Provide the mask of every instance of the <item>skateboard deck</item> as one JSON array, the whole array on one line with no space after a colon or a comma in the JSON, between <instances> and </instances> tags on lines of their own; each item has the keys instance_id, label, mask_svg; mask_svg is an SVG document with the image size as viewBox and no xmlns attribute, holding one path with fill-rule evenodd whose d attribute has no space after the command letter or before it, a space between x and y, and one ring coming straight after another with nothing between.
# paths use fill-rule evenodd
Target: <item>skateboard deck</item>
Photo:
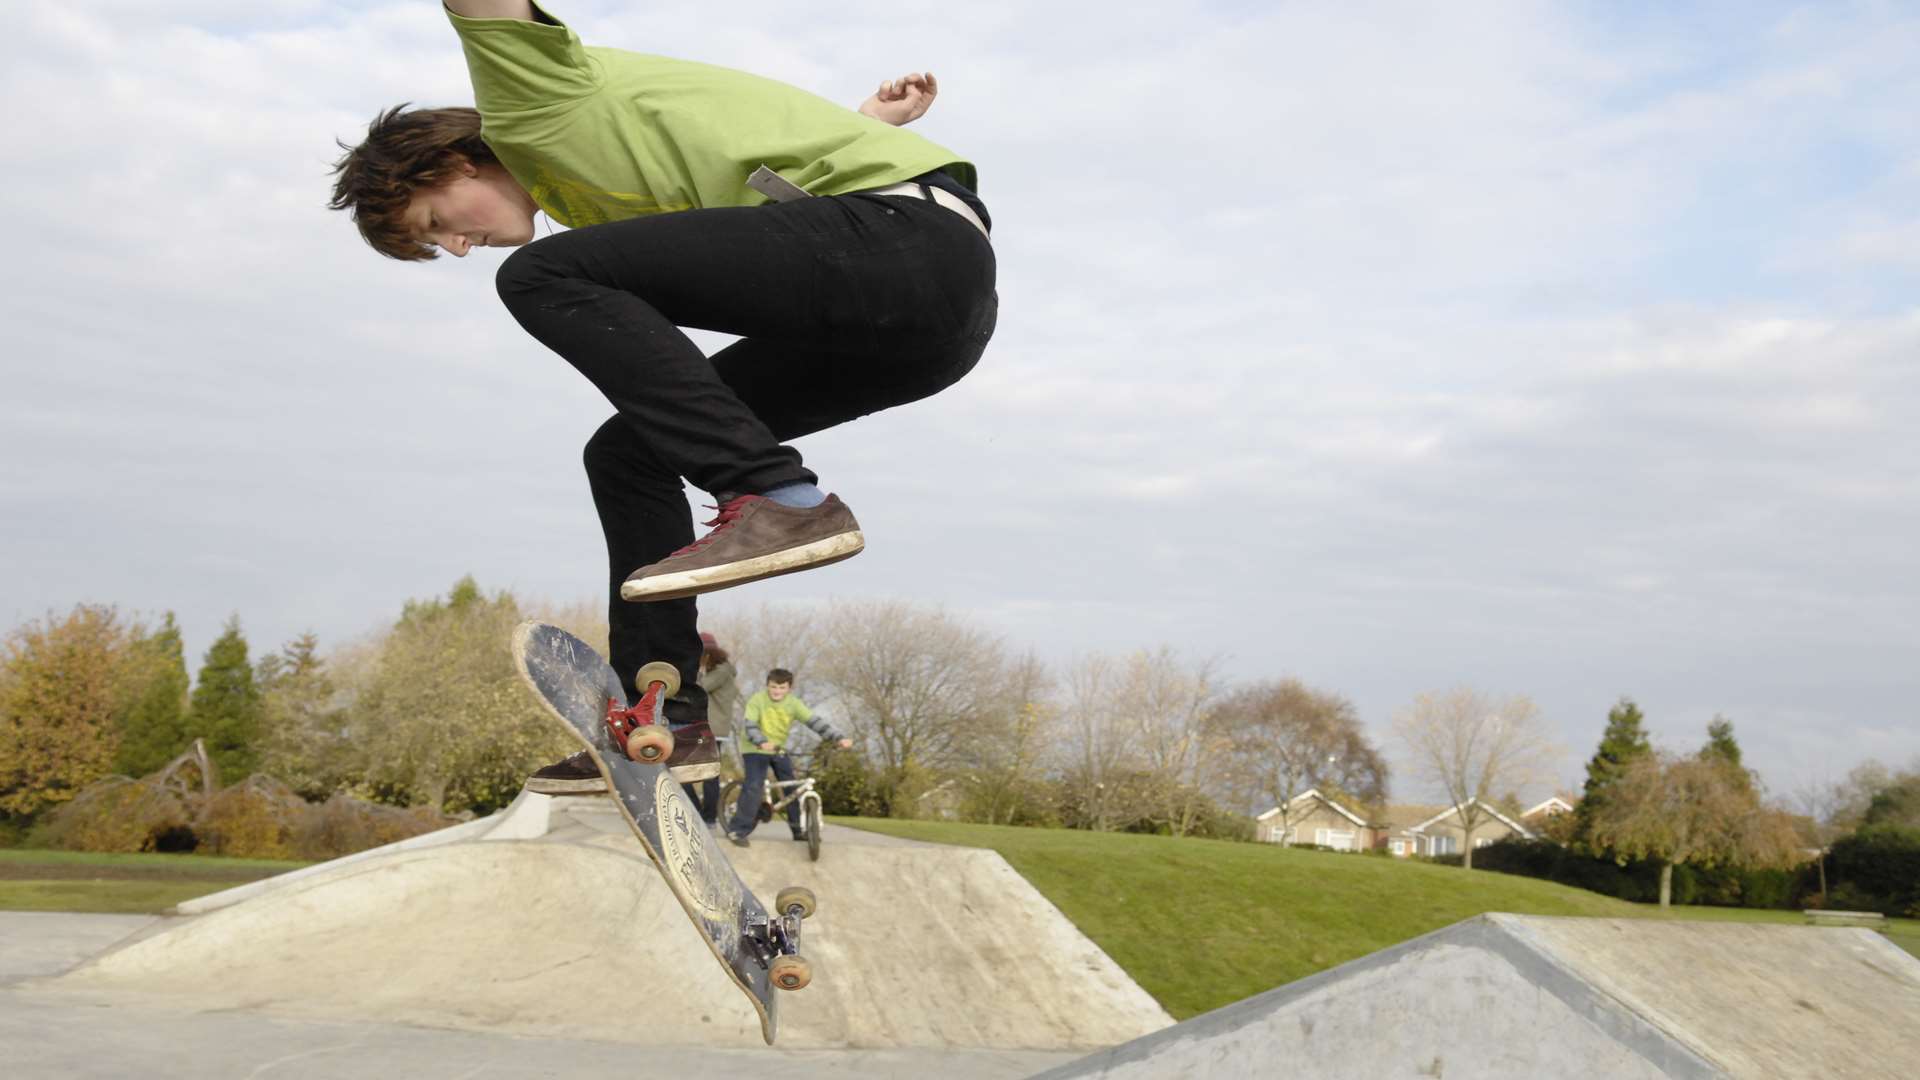
<instances>
[{"instance_id":1,"label":"skateboard deck","mask_svg":"<svg viewBox=\"0 0 1920 1080\"><path fill-rule=\"evenodd\" d=\"M753 1003L766 1043L774 1044L778 1021L776 989L797 988L793 969L806 967L797 954L800 919L812 913L813 896L801 889L783 889L777 903L781 913L772 915L743 883L690 802L664 766L630 759L606 723L609 701L625 706L625 694L617 674L592 648L562 629L529 621L515 629L511 647L520 674L558 724L584 746L609 782L610 794L650 858L726 973ZM803 970L797 985L804 986L811 973Z\"/></svg>"}]
</instances>

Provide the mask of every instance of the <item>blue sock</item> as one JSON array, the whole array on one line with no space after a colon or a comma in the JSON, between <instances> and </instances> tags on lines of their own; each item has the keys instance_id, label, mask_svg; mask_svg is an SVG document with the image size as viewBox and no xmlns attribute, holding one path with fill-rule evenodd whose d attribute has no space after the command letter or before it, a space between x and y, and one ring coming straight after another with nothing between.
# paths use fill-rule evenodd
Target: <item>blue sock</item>
<instances>
[{"instance_id":1,"label":"blue sock","mask_svg":"<svg viewBox=\"0 0 1920 1080\"><path fill-rule=\"evenodd\" d=\"M826 494L813 483L796 482L779 486L764 492L764 497L780 505L795 508L812 508L820 505L826 500Z\"/></svg>"}]
</instances>

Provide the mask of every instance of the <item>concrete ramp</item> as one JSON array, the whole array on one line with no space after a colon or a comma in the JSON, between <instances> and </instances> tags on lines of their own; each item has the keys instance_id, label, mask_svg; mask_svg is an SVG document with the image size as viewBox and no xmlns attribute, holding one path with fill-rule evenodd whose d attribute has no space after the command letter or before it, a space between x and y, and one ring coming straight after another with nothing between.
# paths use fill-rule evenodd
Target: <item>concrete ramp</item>
<instances>
[{"instance_id":1,"label":"concrete ramp","mask_svg":"<svg viewBox=\"0 0 1920 1080\"><path fill-rule=\"evenodd\" d=\"M421 838L183 904L197 915L161 921L144 936L41 986L43 990L99 996L158 996L192 1009L254 1009L307 1018L376 1019L434 1026L711 1047L760 1046L755 1014L717 966L621 819L604 800L525 796L488 829L462 825L444 840ZM901 1048L1090 1049L1130 1039L1171 1023L1161 1008L992 851L906 844L835 828L817 865L776 824L735 860L749 884L766 899L785 884L807 884L820 896L820 912L808 922L805 952L815 965L814 985L781 998L781 1048ZM626 1020L639 1002L657 1003L665 1028L652 1031Z\"/></svg>"},{"instance_id":2,"label":"concrete ramp","mask_svg":"<svg viewBox=\"0 0 1920 1080\"><path fill-rule=\"evenodd\" d=\"M1689 921L1553 918L1494 914L1475 918L1041 1074L1039 1080L1205 1077L1214 1080L1284 1076L1327 1078L1752 1077L1911 1078L1920 1064L1920 961L1868 930Z\"/></svg>"}]
</instances>

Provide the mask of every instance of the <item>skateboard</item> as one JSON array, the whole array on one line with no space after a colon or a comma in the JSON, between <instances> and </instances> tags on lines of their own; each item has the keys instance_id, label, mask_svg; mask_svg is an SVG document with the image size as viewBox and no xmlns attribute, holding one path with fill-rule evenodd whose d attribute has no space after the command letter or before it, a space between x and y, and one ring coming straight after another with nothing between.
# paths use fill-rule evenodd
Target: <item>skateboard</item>
<instances>
[{"instance_id":1,"label":"skateboard","mask_svg":"<svg viewBox=\"0 0 1920 1080\"><path fill-rule=\"evenodd\" d=\"M530 620L515 628L511 649L520 674L559 725L585 747L608 782L610 794L642 846L724 970L753 1003L767 1045L776 1041L778 1013L776 991L799 990L811 981L811 967L799 952L802 922L815 911L816 899L805 887L782 888L770 913L739 878L713 836L664 765L673 743L660 708L679 690L680 678L673 666L656 662L642 666L635 682L644 691L640 702L628 710L619 676L592 648L564 630Z\"/></svg>"}]
</instances>

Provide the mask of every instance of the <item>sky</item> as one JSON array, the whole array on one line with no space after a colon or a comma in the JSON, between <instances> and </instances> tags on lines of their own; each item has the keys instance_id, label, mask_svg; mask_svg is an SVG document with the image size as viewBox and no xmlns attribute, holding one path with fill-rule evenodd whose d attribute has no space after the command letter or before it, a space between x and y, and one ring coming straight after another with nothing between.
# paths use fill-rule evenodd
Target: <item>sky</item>
<instances>
[{"instance_id":1,"label":"sky","mask_svg":"<svg viewBox=\"0 0 1920 1080\"><path fill-rule=\"evenodd\" d=\"M994 220L1002 319L984 362L945 394L800 441L808 463L857 510L870 544L859 560L714 597L712 608L894 597L935 605L1054 661L1168 645L1239 680L1292 677L1348 697L1390 753L1392 716L1421 692L1461 685L1533 698L1565 752L1559 783L1575 787L1613 702L1632 695L1660 745L1691 750L1715 714L1732 718L1749 762L1781 797L1836 779L1867 758L1900 765L1920 754L1920 248L1920 9L1905 4L1561 4L1025 3L800 5L742 0L726 8L553 0L587 42L716 63L778 78L852 107L885 78L932 69L943 92L917 130L975 161ZM260 651L312 630L325 646L355 639L470 573L486 588L569 603L597 595L605 559L578 452L611 409L562 361L522 334L492 294L499 251L421 265L380 259L326 203L331 162L384 106L471 103L458 44L433 1L82 0L21 9L0 41L0 196L14 208L0 264L0 620L8 627L89 601L181 620L192 666L232 615Z\"/></svg>"}]
</instances>

